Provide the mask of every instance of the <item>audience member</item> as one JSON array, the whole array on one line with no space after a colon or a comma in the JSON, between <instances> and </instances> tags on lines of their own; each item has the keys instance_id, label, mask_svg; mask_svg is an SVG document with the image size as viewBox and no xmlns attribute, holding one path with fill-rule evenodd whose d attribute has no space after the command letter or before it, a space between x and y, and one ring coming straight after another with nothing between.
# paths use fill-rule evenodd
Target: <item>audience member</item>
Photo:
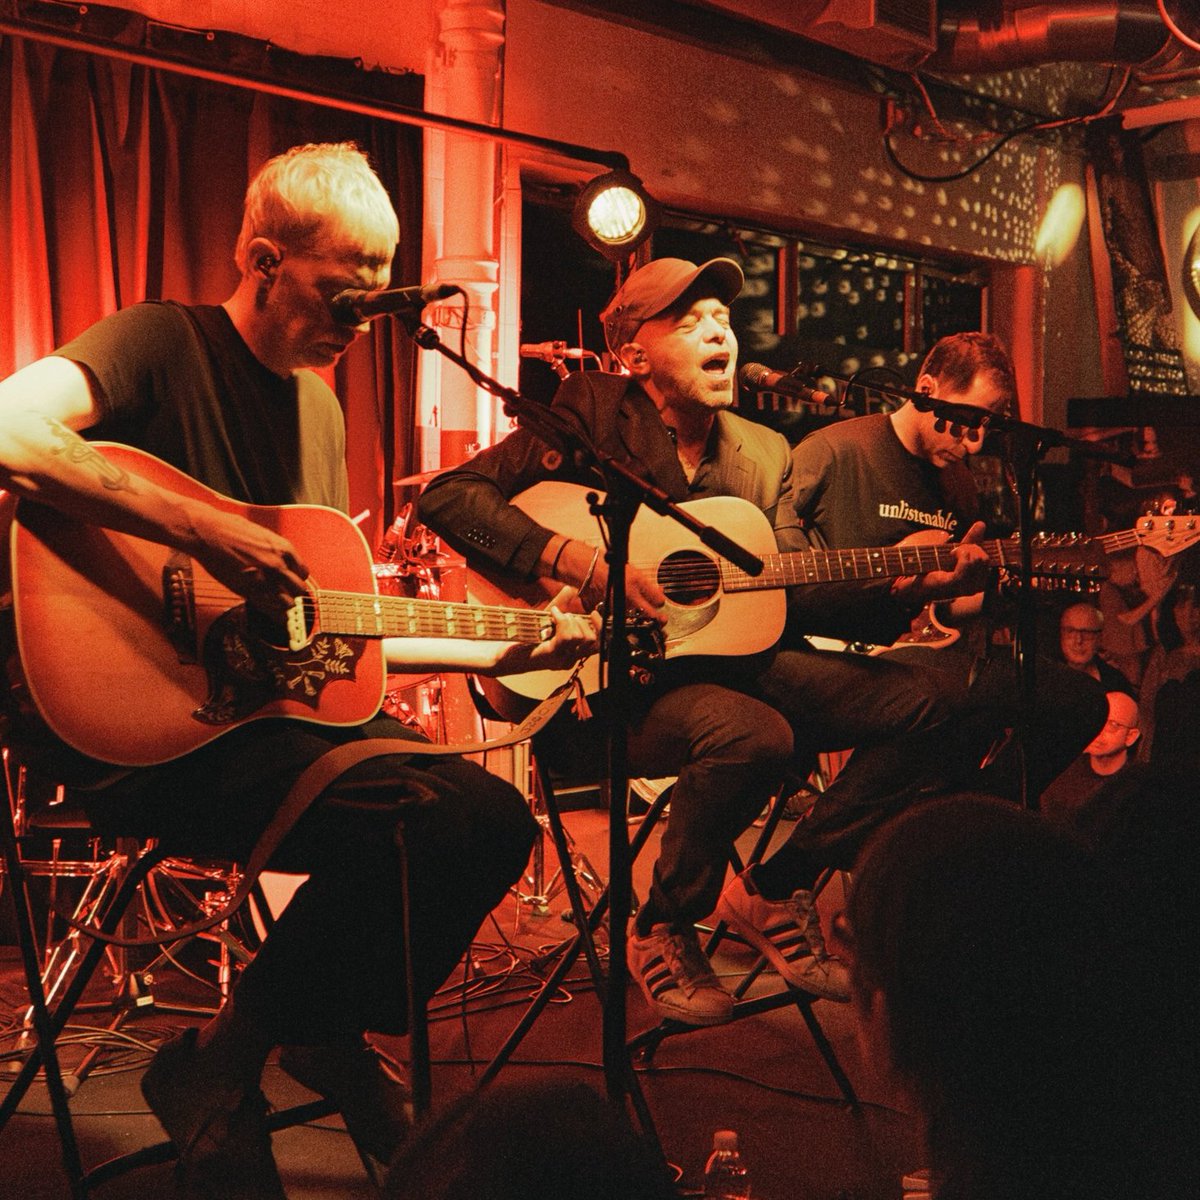
<instances>
[{"instance_id":1,"label":"audience member","mask_svg":"<svg viewBox=\"0 0 1200 1200\"><path fill-rule=\"evenodd\" d=\"M1167 679L1159 693L1156 742L1152 757L1116 775L1102 791L1104 821L1095 823L1095 856L1116 884L1119 907L1112 914L1130 921L1113 939L1121 969L1113 975L1113 985L1126 987L1132 999L1114 1044L1133 1065L1123 1090L1131 1137L1146 1146L1144 1180L1124 1194L1171 1198L1200 1194L1200 1140L1195 1136L1196 1115L1200 1110L1200 954L1200 875L1194 867L1200 854L1200 744L1191 727L1200 708L1200 669L1180 679Z\"/></svg>"},{"instance_id":2,"label":"audience member","mask_svg":"<svg viewBox=\"0 0 1200 1200\"><path fill-rule=\"evenodd\" d=\"M1071 667L1091 676L1102 684L1106 692L1119 690L1134 694L1134 686L1123 673L1099 656L1100 641L1105 622L1104 615L1094 604L1080 601L1065 608L1060 616L1059 634L1062 659Z\"/></svg>"},{"instance_id":3,"label":"audience member","mask_svg":"<svg viewBox=\"0 0 1200 1200\"><path fill-rule=\"evenodd\" d=\"M499 1085L471 1094L443 1112L407 1145L392 1165L385 1191L386 1200L672 1200L677 1194L658 1155L634 1132L623 1111L583 1083L557 1083L540 1085Z\"/></svg>"},{"instance_id":4,"label":"audience member","mask_svg":"<svg viewBox=\"0 0 1200 1200\"><path fill-rule=\"evenodd\" d=\"M1119 669L1134 686L1139 685L1155 638L1153 623L1156 611L1174 581L1174 566L1150 549L1139 548L1109 557L1109 576L1100 586L1096 601L1104 619L1098 648L1104 660Z\"/></svg>"},{"instance_id":5,"label":"audience member","mask_svg":"<svg viewBox=\"0 0 1200 1200\"><path fill-rule=\"evenodd\" d=\"M1116 896L1096 875L1082 847L1026 809L983 797L959 796L912 808L877 833L860 858L847 912L838 924L862 1038L921 1117L936 1200L1043 1200L1147 1195L1141 1184L1152 1156L1142 1140L1146 1124L1127 1111L1129 1088L1136 1081L1139 1096L1151 1092L1147 1080L1130 1081L1126 1009L1143 984L1113 970Z\"/></svg>"},{"instance_id":6,"label":"audience member","mask_svg":"<svg viewBox=\"0 0 1200 1200\"><path fill-rule=\"evenodd\" d=\"M1050 822L1090 841L1095 817L1095 801L1102 788L1131 762L1136 744L1140 736L1138 703L1128 692L1114 691L1108 693L1109 715L1104 727L1079 758L1043 792L1040 803L1041 812Z\"/></svg>"},{"instance_id":7,"label":"audience member","mask_svg":"<svg viewBox=\"0 0 1200 1200\"><path fill-rule=\"evenodd\" d=\"M1159 628L1159 645L1152 651L1142 684L1143 724L1146 754L1151 753L1156 735L1158 704L1165 683L1171 680L1180 680L1200 667L1200 609L1193 584L1181 584L1172 590L1163 605Z\"/></svg>"}]
</instances>

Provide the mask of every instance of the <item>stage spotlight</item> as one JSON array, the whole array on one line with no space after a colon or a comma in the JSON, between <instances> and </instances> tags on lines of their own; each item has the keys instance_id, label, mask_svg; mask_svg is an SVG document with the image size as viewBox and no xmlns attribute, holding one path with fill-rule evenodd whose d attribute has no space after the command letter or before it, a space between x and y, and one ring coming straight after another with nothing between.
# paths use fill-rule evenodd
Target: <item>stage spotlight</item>
<instances>
[{"instance_id":1,"label":"stage spotlight","mask_svg":"<svg viewBox=\"0 0 1200 1200\"><path fill-rule=\"evenodd\" d=\"M1200 224L1198 224L1189 241L1182 266L1182 280L1184 293L1193 315L1200 319Z\"/></svg>"},{"instance_id":2,"label":"stage spotlight","mask_svg":"<svg viewBox=\"0 0 1200 1200\"><path fill-rule=\"evenodd\" d=\"M582 188L574 207L572 222L574 230L597 251L615 261L623 260L650 236L659 223L661 215L660 205L647 193L639 178L626 171L614 170L592 180Z\"/></svg>"}]
</instances>

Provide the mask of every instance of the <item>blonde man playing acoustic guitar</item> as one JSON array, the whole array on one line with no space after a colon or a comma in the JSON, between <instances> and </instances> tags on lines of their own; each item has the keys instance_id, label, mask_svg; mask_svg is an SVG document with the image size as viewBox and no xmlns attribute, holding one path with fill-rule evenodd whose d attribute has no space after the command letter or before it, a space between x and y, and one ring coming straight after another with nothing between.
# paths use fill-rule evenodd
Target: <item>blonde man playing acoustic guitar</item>
<instances>
[{"instance_id":1,"label":"blonde man playing acoustic guitar","mask_svg":"<svg viewBox=\"0 0 1200 1200\"><path fill-rule=\"evenodd\" d=\"M193 585L196 610L216 591L227 598L223 644L250 645L257 623L285 621L308 591L308 558L328 551L281 534L277 506L304 504L346 509L345 429L337 399L312 369L331 366L367 326L340 322L330 302L341 290L386 288L400 228L387 193L358 148L344 144L300 146L268 162L250 184L236 256L240 282L223 306L142 303L118 312L0 384L0 484L22 499L31 526L44 530L43 505L73 522L102 550L109 544L94 531L115 531L119 550L141 541L180 587ZM387 1161L404 1133L404 1094L366 1050L364 1032L404 1030L402 920L393 812L352 813L333 805L337 784L301 818L274 856L274 866L309 875L216 1019L159 1049L142 1088L180 1153L182 1192L228 1199L285 1196L271 1154L259 1081L268 1052L290 1045L289 1070L337 1102L362 1153ZM112 719L113 758L128 769L84 796L96 825L108 831L159 838L179 853L245 860L295 778L330 747L359 739L416 737L397 721L374 715L381 687L356 719L320 724L325 699L341 690L347 645L378 672L378 649L347 635L321 670L309 670L300 657L269 660L314 698L308 720L285 699L284 718L259 719L259 694L228 673L206 707L208 722L247 717L219 732L195 722L198 747L155 766L122 748L122 711L156 699L135 694L114 654L91 663L90 701ZM428 802L408 820L414 959L420 993L430 995L450 973L485 916L521 874L537 830L517 790L470 762L451 756L421 761L395 754L357 767L356 775L393 781L396 800L420 793ZM562 614L530 641L390 638L386 648L410 669L455 666L486 670L565 665L596 646L590 620ZM139 475L138 459L110 457L79 434L149 451L158 468ZM45 764L59 778L94 764L62 747ZM125 598L138 590L118 573L112 590ZM192 672L213 647L191 645ZM23 641L40 632L18 611ZM216 504L190 478L234 501ZM57 542L68 559L80 538ZM76 655L101 654L101 646L79 645ZM350 555L370 561L351 536Z\"/></svg>"}]
</instances>

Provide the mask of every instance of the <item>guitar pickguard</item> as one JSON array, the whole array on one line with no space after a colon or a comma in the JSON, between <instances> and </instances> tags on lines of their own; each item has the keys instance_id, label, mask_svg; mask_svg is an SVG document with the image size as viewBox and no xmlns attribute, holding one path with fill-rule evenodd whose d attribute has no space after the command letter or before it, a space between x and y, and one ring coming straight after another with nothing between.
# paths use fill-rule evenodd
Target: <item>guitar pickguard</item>
<instances>
[{"instance_id":1,"label":"guitar pickguard","mask_svg":"<svg viewBox=\"0 0 1200 1200\"><path fill-rule=\"evenodd\" d=\"M300 702L317 711L324 687L337 680L353 680L368 639L319 633L297 652L274 645L253 629L244 604L225 610L210 626L204 639L203 658L209 684L208 698L192 714L196 720L208 725L226 725L244 719L274 701L284 698Z\"/></svg>"},{"instance_id":2,"label":"guitar pickguard","mask_svg":"<svg viewBox=\"0 0 1200 1200\"><path fill-rule=\"evenodd\" d=\"M719 599L715 599L706 604L692 608L671 605L668 610L668 617L665 631L667 648L682 643L717 618L720 605Z\"/></svg>"}]
</instances>

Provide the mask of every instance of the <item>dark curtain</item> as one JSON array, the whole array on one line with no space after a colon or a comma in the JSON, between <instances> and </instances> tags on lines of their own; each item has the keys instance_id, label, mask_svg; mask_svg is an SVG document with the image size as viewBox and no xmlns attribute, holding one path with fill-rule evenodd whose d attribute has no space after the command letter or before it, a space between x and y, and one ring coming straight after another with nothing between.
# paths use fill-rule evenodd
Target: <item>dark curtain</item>
<instances>
[{"instance_id":1,"label":"dark curtain","mask_svg":"<svg viewBox=\"0 0 1200 1200\"><path fill-rule=\"evenodd\" d=\"M300 142L354 140L367 151L397 207L403 236L392 271L397 285L420 279L420 135L412 128L327 107L15 37L0 38L0 377L37 358L113 310L146 298L220 304L238 282L233 256L247 180L266 158ZM373 546L392 517L393 478L413 470L415 350L393 322L382 320L344 358L330 379L346 410L352 513L371 512L361 527Z\"/></svg>"},{"instance_id":2,"label":"dark curtain","mask_svg":"<svg viewBox=\"0 0 1200 1200\"><path fill-rule=\"evenodd\" d=\"M1176 358L1182 383L1182 362L1177 325L1172 315L1172 302L1161 240L1154 219L1155 208L1148 181L1142 147L1137 132L1123 130L1118 119L1095 122L1087 127L1086 146L1095 174L1105 241L1108 250L1115 304L1121 327L1132 386L1136 389L1138 380L1131 354L1135 348Z\"/></svg>"}]
</instances>

